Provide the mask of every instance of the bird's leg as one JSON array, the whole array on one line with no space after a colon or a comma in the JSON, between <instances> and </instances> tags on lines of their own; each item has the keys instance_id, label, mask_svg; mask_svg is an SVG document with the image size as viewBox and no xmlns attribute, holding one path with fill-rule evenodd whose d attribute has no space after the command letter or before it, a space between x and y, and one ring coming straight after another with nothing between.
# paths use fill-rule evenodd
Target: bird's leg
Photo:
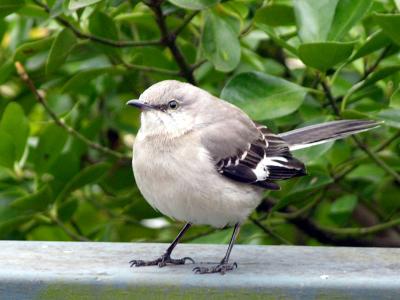
<instances>
[{"instance_id":1,"label":"bird's leg","mask_svg":"<svg viewBox=\"0 0 400 300\"><path fill-rule=\"evenodd\" d=\"M230 254L232 249L240 230L240 225L239 223L235 224L235 225L233 233L226 253L224 257L218 265L210 267L197 267L193 269L194 272L199 274L214 273L219 273L223 275L228 271L230 271L237 267L237 263L236 262L230 263L228 263Z\"/></svg>"},{"instance_id":2,"label":"bird's leg","mask_svg":"<svg viewBox=\"0 0 400 300\"><path fill-rule=\"evenodd\" d=\"M131 266L131 267L136 266L136 267L158 265L159 267L163 267L167 265L168 264L174 264L176 265L185 264L185 261L190 261L193 263L195 263L193 259L189 257L185 257L180 259L175 259L171 258L171 254L173 250L176 246L187 230L191 227L191 223L186 223L175 239L167 249L165 253L158 258L154 260L149 261L139 260L132 260L129 262Z\"/></svg>"}]
</instances>

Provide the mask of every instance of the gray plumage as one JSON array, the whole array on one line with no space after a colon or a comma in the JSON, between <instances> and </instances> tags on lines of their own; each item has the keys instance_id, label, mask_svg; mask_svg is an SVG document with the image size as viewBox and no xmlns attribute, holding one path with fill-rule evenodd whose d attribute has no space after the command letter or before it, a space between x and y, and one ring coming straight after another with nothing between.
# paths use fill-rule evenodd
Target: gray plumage
<instances>
[{"instance_id":1,"label":"gray plumage","mask_svg":"<svg viewBox=\"0 0 400 300\"><path fill-rule=\"evenodd\" d=\"M277 135L264 126L254 123L243 111L229 103L215 97L203 90L189 84L171 80L159 82L147 89L138 100L128 103L142 108L141 125L134 146L133 170L138 187L148 202L167 216L183 221L220 227L243 222L261 201L263 189L279 189L278 180L306 175L306 171L303 163L294 158L290 150L301 148L344 137L351 134L377 127L378 123L371 121L353 120L337 121L314 125Z\"/></svg>"}]
</instances>

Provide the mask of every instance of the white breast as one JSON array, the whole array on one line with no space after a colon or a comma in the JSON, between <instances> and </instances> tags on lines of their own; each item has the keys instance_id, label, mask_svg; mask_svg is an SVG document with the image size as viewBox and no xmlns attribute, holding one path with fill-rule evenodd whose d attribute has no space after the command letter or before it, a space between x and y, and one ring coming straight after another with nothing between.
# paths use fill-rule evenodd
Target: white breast
<instances>
[{"instance_id":1,"label":"white breast","mask_svg":"<svg viewBox=\"0 0 400 300\"><path fill-rule=\"evenodd\" d=\"M179 138L179 142L145 138L139 134L134 146L134 152L133 169L136 182L145 199L155 208L169 217L182 221L191 222L195 224L205 224L220 227L239 222L243 222L259 203L261 199L262 190L255 186L239 183L226 178L217 172L213 163L205 149L201 146L199 140L192 135Z\"/></svg>"}]
</instances>

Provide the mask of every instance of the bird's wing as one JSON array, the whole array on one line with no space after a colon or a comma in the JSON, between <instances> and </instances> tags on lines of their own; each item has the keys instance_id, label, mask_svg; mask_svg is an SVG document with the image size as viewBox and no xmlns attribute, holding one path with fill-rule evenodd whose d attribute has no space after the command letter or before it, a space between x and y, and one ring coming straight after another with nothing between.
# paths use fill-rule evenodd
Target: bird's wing
<instances>
[{"instance_id":1,"label":"bird's wing","mask_svg":"<svg viewBox=\"0 0 400 300\"><path fill-rule=\"evenodd\" d=\"M202 142L211 155L215 162L216 168L219 173L233 180L245 183L253 184L267 189L271 189L275 190L281 188L273 181L306 175L304 164L293 157L289 150L288 144L281 138L277 135L273 134L266 126L258 125L253 122L244 115L239 114L235 118L215 123L212 126L209 130L205 130L202 136Z\"/></svg>"}]
</instances>

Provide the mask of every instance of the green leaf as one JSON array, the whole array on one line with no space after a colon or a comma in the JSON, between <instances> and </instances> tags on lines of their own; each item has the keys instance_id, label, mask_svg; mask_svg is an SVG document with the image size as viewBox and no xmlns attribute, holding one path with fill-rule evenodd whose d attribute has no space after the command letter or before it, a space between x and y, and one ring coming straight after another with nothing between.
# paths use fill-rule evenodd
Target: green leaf
<instances>
[{"instance_id":1,"label":"green leaf","mask_svg":"<svg viewBox=\"0 0 400 300\"><path fill-rule=\"evenodd\" d=\"M339 40L357 23L362 19L364 15L368 12L372 5L373 1L371 0L363 0L359 1L349 0L340 0L337 5L334 18L328 36L328 40Z\"/></svg>"},{"instance_id":2,"label":"green leaf","mask_svg":"<svg viewBox=\"0 0 400 300\"><path fill-rule=\"evenodd\" d=\"M333 21L338 0L294 0L294 10L300 39L304 42L318 42L325 41L327 38Z\"/></svg>"},{"instance_id":3,"label":"green leaf","mask_svg":"<svg viewBox=\"0 0 400 300\"><path fill-rule=\"evenodd\" d=\"M19 210L25 212L40 212L46 210L48 206L53 200L52 194L50 189L48 185L45 185L39 190L35 193L31 194L15 200L10 204L11 207Z\"/></svg>"},{"instance_id":4,"label":"green leaf","mask_svg":"<svg viewBox=\"0 0 400 300\"><path fill-rule=\"evenodd\" d=\"M65 83L61 90L61 93L78 93L81 91L86 91L85 87L87 86L90 81L100 76L105 74L116 73L123 71L124 70L113 67L105 67L103 68L91 69L82 71L76 74Z\"/></svg>"},{"instance_id":5,"label":"green leaf","mask_svg":"<svg viewBox=\"0 0 400 300\"><path fill-rule=\"evenodd\" d=\"M89 30L92 34L106 39L113 40L119 40L119 36L118 29L115 23L111 17L104 13L100 11L96 11L89 17ZM107 55L114 56L119 56L119 49L115 48L116 47L100 44L96 44L96 46L102 49Z\"/></svg>"},{"instance_id":6,"label":"green leaf","mask_svg":"<svg viewBox=\"0 0 400 300\"><path fill-rule=\"evenodd\" d=\"M381 69L370 74L365 80L362 85L362 87L368 86L393 74L397 73L400 69L400 65L392 65L390 66L381 68Z\"/></svg>"},{"instance_id":7,"label":"green leaf","mask_svg":"<svg viewBox=\"0 0 400 300\"><path fill-rule=\"evenodd\" d=\"M320 171L314 171L307 176L302 177L297 180L295 184L292 183L292 188L287 195L280 199L278 203L272 208L271 212L273 212L281 209L292 203L299 201L299 196L301 193L319 189L324 186L329 184L333 182L332 178L326 174ZM296 179L291 179L294 180Z\"/></svg>"},{"instance_id":8,"label":"green leaf","mask_svg":"<svg viewBox=\"0 0 400 300\"><path fill-rule=\"evenodd\" d=\"M334 66L340 63L345 61L351 54L353 49L354 43L332 42L323 42L319 43L311 43L301 44L298 50L299 57L306 65L317 69L323 71L325 71Z\"/></svg>"},{"instance_id":9,"label":"green leaf","mask_svg":"<svg viewBox=\"0 0 400 300\"><path fill-rule=\"evenodd\" d=\"M254 20L255 24L259 23L264 24L271 26L289 26L295 24L295 19L293 7L283 4L272 4L265 7L261 9L257 10L256 15Z\"/></svg>"},{"instance_id":10,"label":"green leaf","mask_svg":"<svg viewBox=\"0 0 400 300\"><path fill-rule=\"evenodd\" d=\"M52 43L54 39L55 38L51 37L49 38L41 39L36 41L24 43L19 47L16 50L13 57L13 61L24 61L28 58L33 56L41 52L46 51L50 48Z\"/></svg>"},{"instance_id":11,"label":"green leaf","mask_svg":"<svg viewBox=\"0 0 400 300\"><path fill-rule=\"evenodd\" d=\"M17 11L25 5L25 1L23 0L0 0L0 18L4 17L12 13Z\"/></svg>"},{"instance_id":12,"label":"green leaf","mask_svg":"<svg viewBox=\"0 0 400 300\"><path fill-rule=\"evenodd\" d=\"M99 2L102 0L70 0L69 2L68 9L71 10L76 10Z\"/></svg>"},{"instance_id":13,"label":"green leaf","mask_svg":"<svg viewBox=\"0 0 400 300\"><path fill-rule=\"evenodd\" d=\"M211 61L216 69L220 71L227 72L231 71L236 68L240 61L241 49L238 37L239 33L239 24L237 19L228 15L220 14L215 11L209 11L207 14L201 42L206 58Z\"/></svg>"},{"instance_id":14,"label":"green leaf","mask_svg":"<svg viewBox=\"0 0 400 300\"><path fill-rule=\"evenodd\" d=\"M388 108L390 109L386 109L379 112L376 116L379 120L381 120L385 122L385 125L393 127L398 128L400 129L400 108Z\"/></svg>"},{"instance_id":15,"label":"green leaf","mask_svg":"<svg viewBox=\"0 0 400 300\"><path fill-rule=\"evenodd\" d=\"M1 130L0 131L0 165L7 167L10 169L12 169L14 165L15 157L15 147L13 141L13 140L9 134Z\"/></svg>"},{"instance_id":16,"label":"green leaf","mask_svg":"<svg viewBox=\"0 0 400 300\"><path fill-rule=\"evenodd\" d=\"M393 93L391 96L390 101L390 107L400 109L400 85Z\"/></svg>"},{"instance_id":17,"label":"green leaf","mask_svg":"<svg viewBox=\"0 0 400 300\"><path fill-rule=\"evenodd\" d=\"M66 222L70 220L76 211L78 207L78 203L77 199L72 199L62 203L58 208L57 214L59 218L62 222Z\"/></svg>"},{"instance_id":18,"label":"green leaf","mask_svg":"<svg viewBox=\"0 0 400 300\"><path fill-rule=\"evenodd\" d=\"M62 201L66 197L67 197L69 193L86 185L95 182L99 182L106 173L110 168L110 165L107 163L97 163L99 164L92 165L82 170L67 183L67 184L57 197L57 202Z\"/></svg>"},{"instance_id":19,"label":"green leaf","mask_svg":"<svg viewBox=\"0 0 400 300\"><path fill-rule=\"evenodd\" d=\"M350 194L348 194L337 199L333 202L330 208L330 214L335 215L348 215L352 213L358 202L357 196Z\"/></svg>"},{"instance_id":20,"label":"green leaf","mask_svg":"<svg viewBox=\"0 0 400 300\"><path fill-rule=\"evenodd\" d=\"M41 173L47 171L49 167L57 158L60 154L67 140L68 136L67 132L62 128L54 124L50 124L52 125L47 126L43 133L39 137L39 142L34 154L35 164L37 172Z\"/></svg>"},{"instance_id":21,"label":"green leaf","mask_svg":"<svg viewBox=\"0 0 400 300\"><path fill-rule=\"evenodd\" d=\"M256 27L257 27L266 32L273 41L278 45L287 50L291 53L296 56L298 56L297 49L290 44L286 41L278 36L274 30L274 29L269 26L262 23L255 23Z\"/></svg>"},{"instance_id":22,"label":"green leaf","mask_svg":"<svg viewBox=\"0 0 400 300\"><path fill-rule=\"evenodd\" d=\"M72 31L66 28L59 33L55 39L51 47L48 58L46 64L46 71L47 75L53 72L59 68L63 64L67 58L70 52L76 44L76 38Z\"/></svg>"},{"instance_id":23,"label":"green leaf","mask_svg":"<svg viewBox=\"0 0 400 300\"><path fill-rule=\"evenodd\" d=\"M396 44L400 45L400 31L398 30L400 27L400 14L380 14L374 13L373 17L375 21L382 29L385 34L393 40Z\"/></svg>"},{"instance_id":24,"label":"green leaf","mask_svg":"<svg viewBox=\"0 0 400 300\"><path fill-rule=\"evenodd\" d=\"M168 0L175 5L185 9L196 10L200 10L205 8L210 7L218 3L219 3L220 0L189 0L191 1L183 0Z\"/></svg>"},{"instance_id":25,"label":"green leaf","mask_svg":"<svg viewBox=\"0 0 400 300\"><path fill-rule=\"evenodd\" d=\"M6 108L3 114L0 124L0 131L6 132L12 138L12 142L14 145L15 156L15 160L20 160L24 152L28 138L29 132L29 124L23 110L19 104L15 102L11 102ZM0 142L3 143L3 141Z\"/></svg>"},{"instance_id":26,"label":"green leaf","mask_svg":"<svg viewBox=\"0 0 400 300\"><path fill-rule=\"evenodd\" d=\"M306 90L302 87L280 78L257 72L250 72L248 73L242 73L232 78L226 85L222 91L221 96L224 99L238 106L247 112L252 119L256 120L263 120L276 118L287 115L297 110L302 103L306 94Z\"/></svg>"},{"instance_id":27,"label":"green leaf","mask_svg":"<svg viewBox=\"0 0 400 300\"><path fill-rule=\"evenodd\" d=\"M387 35L385 35L381 29L370 36L368 38L364 44L358 49L352 57L352 60L355 60L361 57L363 57L386 46L390 44L391 40Z\"/></svg>"}]
</instances>

